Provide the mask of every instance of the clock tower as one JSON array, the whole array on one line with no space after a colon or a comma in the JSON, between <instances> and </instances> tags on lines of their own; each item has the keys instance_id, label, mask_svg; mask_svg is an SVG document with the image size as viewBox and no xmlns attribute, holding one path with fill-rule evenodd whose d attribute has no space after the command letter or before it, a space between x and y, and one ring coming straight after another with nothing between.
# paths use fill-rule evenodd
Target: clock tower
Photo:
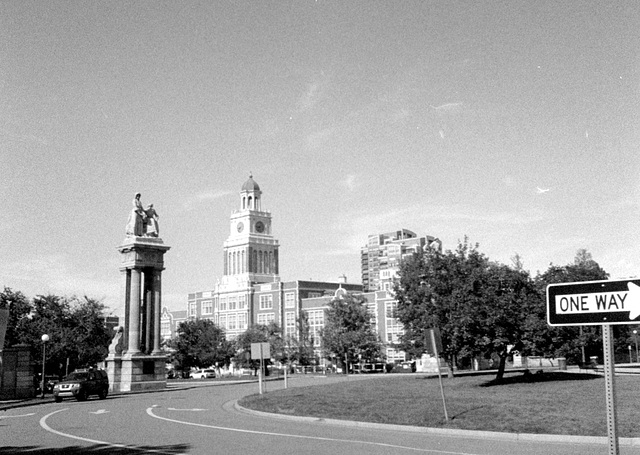
<instances>
[{"instance_id":1,"label":"clock tower","mask_svg":"<svg viewBox=\"0 0 640 455\"><path fill-rule=\"evenodd\" d=\"M257 283L273 282L278 280L279 268L278 242L272 235L271 212L262 210L261 197L262 193L259 186L250 175L248 180L244 183L240 192L240 209L233 212L230 218L230 235L224 243L224 272L223 281L231 281Z\"/></svg>"}]
</instances>

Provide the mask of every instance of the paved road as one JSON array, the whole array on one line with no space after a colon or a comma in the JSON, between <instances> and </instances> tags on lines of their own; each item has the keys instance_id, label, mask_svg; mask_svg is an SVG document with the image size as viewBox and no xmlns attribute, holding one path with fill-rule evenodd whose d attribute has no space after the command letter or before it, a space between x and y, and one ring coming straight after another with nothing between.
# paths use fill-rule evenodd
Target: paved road
<instances>
[{"instance_id":1,"label":"paved road","mask_svg":"<svg viewBox=\"0 0 640 455\"><path fill-rule=\"evenodd\" d=\"M263 454L267 453L286 454L312 453L317 454L417 454L480 455L549 454L584 455L609 453L607 444L504 440L497 436L445 435L363 425L336 424L312 419L294 420L243 412L234 406L236 399L257 392L257 384L208 385L164 392L109 397L105 400L92 399L82 403L67 400L59 404L50 402L36 406L17 408L0 413L0 454L33 454L38 455L104 453L120 455L145 453L166 454ZM329 378L298 377L289 381L291 387L346 379L341 377ZM638 453L639 447L621 446L621 455ZM283 387L282 381L267 383L268 390Z\"/></svg>"}]
</instances>

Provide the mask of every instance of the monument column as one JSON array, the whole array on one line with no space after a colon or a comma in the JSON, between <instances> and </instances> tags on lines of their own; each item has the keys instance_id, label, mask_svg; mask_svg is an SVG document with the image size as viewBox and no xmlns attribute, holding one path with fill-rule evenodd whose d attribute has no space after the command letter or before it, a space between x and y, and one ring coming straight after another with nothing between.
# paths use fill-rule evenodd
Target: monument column
<instances>
[{"instance_id":1,"label":"monument column","mask_svg":"<svg viewBox=\"0 0 640 455\"><path fill-rule=\"evenodd\" d=\"M153 345L154 317L153 315L155 302L154 297L154 279L155 271L148 269L144 271L145 306L144 331L143 339L144 337L144 352L147 354L151 353Z\"/></svg>"},{"instance_id":2,"label":"monument column","mask_svg":"<svg viewBox=\"0 0 640 455\"><path fill-rule=\"evenodd\" d=\"M161 341L161 271L155 270L153 274L153 302L154 306L153 321L153 350L151 354L154 355L161 354L161 347L160 349Z\"/></svg>"},{"instance_id":3,"label":"monument column","mask_svg":"<svg viewBox=\"0 0 640 455\"><path fill-rule=\"evenodd\" d=\"M141 273L139 269L133 268L131 271L131 281L130 302L129 319L127 355L136 354L140 352L140 321Z\"/></svg>"},{"instance_id":4,"label":"monument column","mask_svg":"<svg viewBox=\"0 0 640 455\"><path fill-rule=\"evenodd\" d=\"M161 290L161 273L164 268L164 254L170 249L159 236L158 215L151 204L143 211L139 192L135 197L126 230L126 238L118 248L121 258L120 270L123 276L123 294L125 308L124 329L119 329L110 346L106 364L110 382L110 392L128 392L166 388L165 365L166 357L161 350L160 342Z\"/></svg>"}]
</instances>

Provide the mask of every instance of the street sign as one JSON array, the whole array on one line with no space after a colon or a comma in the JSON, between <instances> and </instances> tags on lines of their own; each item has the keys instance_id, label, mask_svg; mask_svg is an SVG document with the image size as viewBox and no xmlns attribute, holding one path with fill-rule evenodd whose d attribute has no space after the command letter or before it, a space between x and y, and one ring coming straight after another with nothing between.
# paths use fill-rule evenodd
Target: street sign
<instances>
[{"instance_id":1,"label":"street sign","mask_svg":"<svg viewBox=\"0 0 640 455\"><path fill-rule=\"evenodd\" d=\"M251 357L253 360L270 359L270 344L266 342L260 343L251 343Z\"/></svg>"},{"instance_id":2,"label":"street sign","mask_svg":"<svg viewBox=\"0 0 640 455\"><path fill-rule=\"evenodd\" d=\"M610 324L627 325L640 323L640 280L635 280L595 281L553 284L547 287L547 321L550 326L557 326L595 325Z\"/></svg>"}]
</instances>

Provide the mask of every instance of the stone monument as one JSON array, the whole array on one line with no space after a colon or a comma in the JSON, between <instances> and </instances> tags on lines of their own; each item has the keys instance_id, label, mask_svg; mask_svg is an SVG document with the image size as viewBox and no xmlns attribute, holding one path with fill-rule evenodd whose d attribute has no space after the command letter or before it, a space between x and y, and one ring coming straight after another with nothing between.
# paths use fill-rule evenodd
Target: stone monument
<instances>
[{"instance_id":1,"label":"stone monument","mask_svg":"<svg viewBox=\"0 0 640 455\"><path fill-rule=\"evenodd\" d=\"M111 392L128 392L166 388L165 368L166 357L160 347L161 283L161 275L164 268L163 255L171 248L164 244L159 235L158 215L151 204L145 212L140 201L141 193L136 193L126 229L126 238L118 248L121 255L120 271L122 276L122 300L125 306L124 328L119 327L110 346L106 363Z\"/></svg>"}]
</instances>

